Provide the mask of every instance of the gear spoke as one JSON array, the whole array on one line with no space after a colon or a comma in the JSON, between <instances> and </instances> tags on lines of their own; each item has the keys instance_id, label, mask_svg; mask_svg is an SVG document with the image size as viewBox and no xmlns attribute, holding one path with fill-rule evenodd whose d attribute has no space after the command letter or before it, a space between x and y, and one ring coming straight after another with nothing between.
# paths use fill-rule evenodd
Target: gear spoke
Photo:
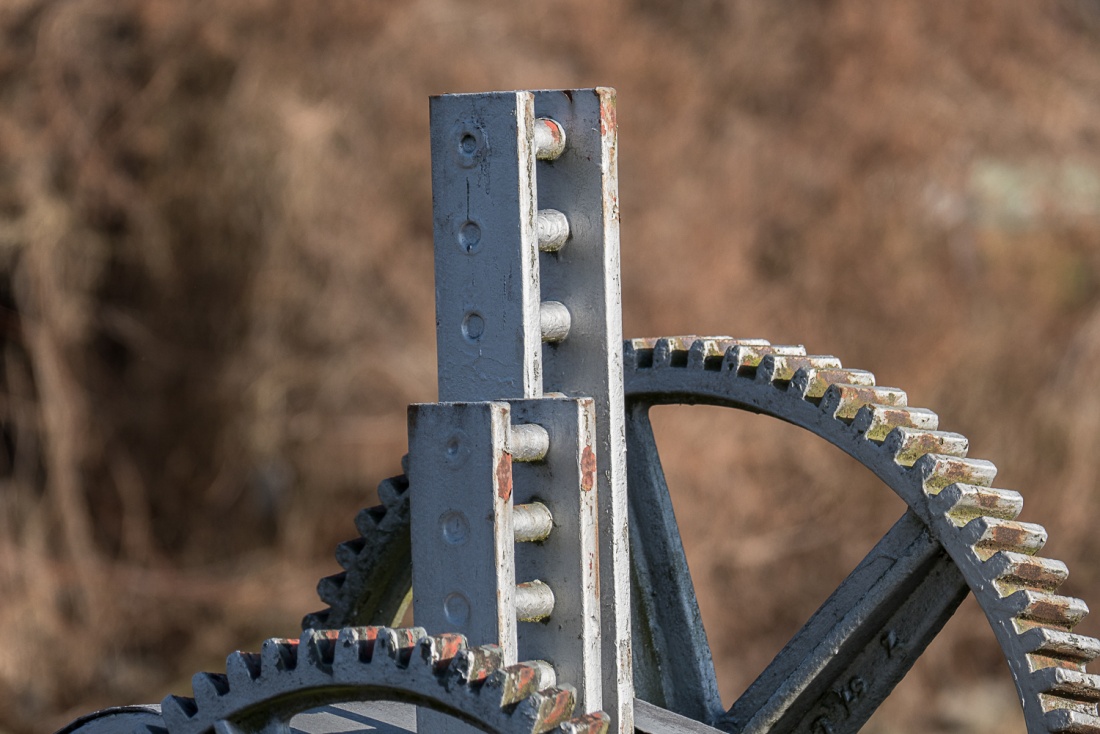
<instances>
[{"instance_id":1,"label":"gear spoke","mask_svg":"<svg viewBox=\"0 0 1100 734\"><path fill-rule=\"evenodd\" d=\"M858 731L925 649L969 592L965 579L925 526L910 510L895 524L729 710L717 725L730 732L765 734L797 732L844 734Z\"/></svg>"},{"instance_id":2,"label":"gear spoke","mask_svg":"<svg viewBox=\"0 0 1100 734\"><path fill-rule=\"evenodd\" d=\"M870 372L843 368L834 356L807 356L803 347L771 345L763 340L680 337L628 341L624 356L634 593L635 661L638 697L682 715L737 732L836 734L858 730L942 626L969 589L974 591L1004 652L1022 700L1029 733L1100 734L1100 677L1085 672L1085 665L1100 654L1100 641L1070 632L1087 611L1083 602L1054 594L1067 575L1063 563L1034 556L1047 537L1040 526L1015 521L1023 505L1019 493L991 487L997 469L989 462L968 458L966 437L937 430L938 418L929 410L909 407L904 391L879 387ZM676 403L720 405L765 414L799 426L832 443L868 468L909 505L909 511L724 716L721 712L711 659L648 418L649 406ZM380 605L361 603L363 593L386 599L402 599L408 590L407 556L375 573L389 543L370 539L377 531L408 544L407 496L402 489L379 494L385 506L362 512L358 528L366 537L337 553L346 572L321 583L322 598L334 607L306 620L333 628Z\"/></svg>"},{"instance_id":3,"label":"gear spoke","mask_svg":"<svg viewBox=\"0 0 1100 734\"><path fill-rule=\"evenodd\" d=\"M649 405L636 403L629 407L627 418L628 476L631 541L635 693L637 697L692 719L711 722L724 713L718 689L711 651L706 635L648 415Z\"/></svg>"},{"instance_id":4,"label":"gear spoke","mask_svg":"<svg viewBox=\"0 0 1100 734\"><path fill-rule=\"evenodd\" d=\"M1095 657L1100 642L1070 631L1088 611L1084 602L1052 593L1066 577L1065 566L1058 561L1034 557L1047 538L1043 527L1014 520L1022 507L1018 493L991 487L997 468L988 461L967 458L966 437L938 430L938 417L929 410L909 407L904 391L877 386L872 373L841 368L839 360L825 356L806 356L801 347L774 346L759 340L744 341L725 338L672 337L629 341L624 352L625 393L629 401L724 405L769 415L799 426L832 443L868 468L909 505L910 509L944 549L985 612L1015 679L1029 733L1061 732L1100 734L1100 677L1085 672L1085 663ZM813 731L815 721L820 734L848 731L827 718L809 720L810 729L756 728L751 731ZM838 695L868 700L869 711L878 702L858 690ZM943 580L931 582L929 599L935 600Z\"/></svg>"}]
</instances>

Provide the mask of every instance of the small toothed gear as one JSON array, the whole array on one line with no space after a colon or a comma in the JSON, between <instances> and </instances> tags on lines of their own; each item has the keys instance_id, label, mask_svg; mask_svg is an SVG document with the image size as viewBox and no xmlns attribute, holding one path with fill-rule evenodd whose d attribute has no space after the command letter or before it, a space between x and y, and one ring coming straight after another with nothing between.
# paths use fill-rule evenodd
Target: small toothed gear
<instances>
[{"instance_id":1,"label":"small toothed gear","mask_svg":"<svg viewBox=\"0 0 1100 734\"><path fill-rule=\"evenodd\" d=\"M271 734L291 731L290 722L294 715L326 704L376 700L407 702L445 712L487 731L502 734L537 734L554 731L563 734L605 734L609 721L602 712L573 717L575 693L569 685L556 685L551 665L537 661L503 667L499 648L493 645L469 648L461 635L428 636L422 628L355 627L326 631L305 630L299 639L270 639L263 643L259 654L235 652L227 658L225 674L199 673L192 678L193 698L170 696L161 703L161 715L168 734Z\"/></svg>"},{"instance_id":2,"label":"small toothed gear","mask_svg":"<svg viewBox=\"0 0 1100 734\"><path fill-rule=\"evenodd\" d=\"M1036 555L1048 537L1042 526L1018 521L1023 499L1016 491L992 488L996 467L991 462L967 457L968 441L963 435L940 430L935 412L907 405L907 393L877 385L873 373L842 367L840 360L828 355L808 355L803 346L773 345L766 341L694 336L631 340L624 345L624 383L632 499L638 494L635 481L655 481L665 491L648 420L650 406L673 403L722 405L787 420L830 442L868 467L907 503L909 511L729 711L714 712L717 688L689 694L697 700L679 703L668 690L687 685L708 689L706 676L681 675L658 641L654 646L668 670L654 672L649 694L664 696L669 707L730 732L792 731L799 720L808 731L856 731L897 683L969 591L974 593L1002 647L1020 696L1029 733L1100 734L1100 677L1086 672L1085 665L1100 654L1100 641L1071 631L1088 611L1083 601L1055 593L1069 573L1063 563ZM358 552L352 562L341 561L347 573L322 581L322 598L332 606L321 615L306 621L343 621L375 614L375 620L397 612L396 607L356 607L353 588L370 589L377 598L384 591L371 558L381 551ZM842 638L823 618L846 620L858 633ZM408 538L396 512L389 536ZM385 501L387 510L408 501L403 490ZM835 716L824 701L828 696L843 702L843 711ZM901 644L891 625L907 624L909 638ZM690 665L711 666L708 648ZM386 590L388 598L402 597L408 587ZM344 546L368 548L371 536ZM639 684L639 698L648 698L645 684ZM639 512L631 512L632 527L638 523ZM861 669L874 669L875 676L858 674ZM891 566L881 577L875 568ZM647 663L636 657L636 670Z\"/></svg>"},{"instance_id":3,"label":"small toothed gear","mask_svg":"<svg viewBox=\"0 0 1100 734\"><path fill-rule=\"evenodd\" d=\"M379 505L361 510L354 521L360 536L341 544L336 551L336 560L345 571L321 579L317 586L318 596L330 607L306 616L301 624L303 628L330 629L368 625L396 625L401 623L411 597L412 565L408 484L405 474L384 479L378 486ZM403 472L407 464L407 456L402 459Z\"/></svg>"}]
</instances>

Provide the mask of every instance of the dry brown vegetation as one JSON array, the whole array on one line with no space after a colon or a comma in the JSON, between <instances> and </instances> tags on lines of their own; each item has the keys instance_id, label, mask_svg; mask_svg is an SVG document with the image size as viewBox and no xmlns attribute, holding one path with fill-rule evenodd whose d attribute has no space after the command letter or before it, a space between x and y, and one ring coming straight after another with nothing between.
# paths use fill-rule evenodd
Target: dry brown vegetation
<instances>
[{"instance_id":1,"label":"dry brown vegetation","mask_svg":"<svg viewBox=\"0 0 1100 734\"><path fill-rule=\"evenodd\" d=\"M351 519L404 453L404 404L435 399L427 95L449 91L615 85L620 101L625 328L628 335L724 333L806 344L909 390L912 404L936 408L943 427L970 435L973 454L1001 465L1000 485L1025 491L1027 518L1051 530L1050 552L1073 569L1068 593L1099 600L1100 335L1100 5L1094 0L708 0L327 2L271 0L3 0L0 4L0 417L0 732L47 731L98 705L158 700L230 650L293 631L301 615L318 607L312 583L335 568L330 549L353 533ZM900 513L901 504L846 458L784 425L710 409L663 410L657 425L727 698L735 695ZM967 605L870 727L876 732L1012 730L1014 704L1007 671L975 606Z\"/></svg>"}]
</instances>

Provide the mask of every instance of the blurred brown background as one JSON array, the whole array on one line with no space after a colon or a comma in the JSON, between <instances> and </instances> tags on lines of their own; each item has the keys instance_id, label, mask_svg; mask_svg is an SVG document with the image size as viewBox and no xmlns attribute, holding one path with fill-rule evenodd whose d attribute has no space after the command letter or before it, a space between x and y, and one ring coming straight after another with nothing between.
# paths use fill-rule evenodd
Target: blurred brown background
<instances>
[{"instance_id":1,"label":"blurred brown background","mask_svg":"<svg viewBox=\"0 0 1100 734\"><path fill-rule=\"evenodd\" d=\"M0 0L0 732L48 731L95 707L186 693L192 671L219 668L227 651L295 632L301 615L320 607L312 586L337 568L330 554L405 450L404 404L435 399L427 95L446 92L609 85L619 89L624 319L627 336L709 332L803 344L908 390L911 403L939 411L942 427L970 435L972 454L1000 464L999 486L1022 490L1029 501L1023 517L1050 529L1049 553L1073 569L1066 593L1100 601L1100 508L1095 478L1100 452L1100 3L1096 0L710 0L321 2L269 0ZM655 419L727 700L732 700L902 511L901 503L847 457L785 425L727 410L663 409ZM976 606L969 601L868 728L875 732L1022 732L1007 669ZM689 462L685 449L702 444L708 461Z\"/></svg>"}]
</instances>

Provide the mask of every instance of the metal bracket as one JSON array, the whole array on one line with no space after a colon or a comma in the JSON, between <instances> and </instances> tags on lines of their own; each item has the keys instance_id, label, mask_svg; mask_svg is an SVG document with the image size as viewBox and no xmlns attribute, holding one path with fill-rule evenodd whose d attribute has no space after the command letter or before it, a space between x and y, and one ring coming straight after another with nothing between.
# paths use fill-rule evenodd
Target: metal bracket
<instances>
[{"instance_id":1,"label":"metal bracket","mask_svg":"<svg viewBox=\"0 0 1100 734\"><path fill-rule=\"evenodd\" d=\"M566 682L577 686L586 709L597 700L612 717L614 732L633 732L633 682L630 623L629 564L622 374L622 344L617 191L617 134L614 90L596 89L439 96L431 100L432 166L440 401L515 401L513 411L538 420L560 421L559 409L534 405L545 393L587 399L594 416L589 430L575 418L568 432L554 432L547 464L580 450L599 514L557 539L558 523L548 543L567 542L573 555L587 533L597 540L599 615L586 612L577 618L598 632L600 665L596 666L580 651L555 661ZM520 657L550 649L547 634L521 631L518 642ZM561 580L579 600L586 576L574 568ZM520 587L520 605L546 603L544 589ZM527 491L544 492L540 469L524 469L535 481ZM524 548L516 551L522 574L535 551ZM413 505L414 568L419 538ZM571 555L555 555L554 563L573 563ZM414 606L417 623L424 625L419 606ZM410 436L411 465L417 454ZM542 573L549 554L538 563Z\"/></svg>"}]
</instances>

